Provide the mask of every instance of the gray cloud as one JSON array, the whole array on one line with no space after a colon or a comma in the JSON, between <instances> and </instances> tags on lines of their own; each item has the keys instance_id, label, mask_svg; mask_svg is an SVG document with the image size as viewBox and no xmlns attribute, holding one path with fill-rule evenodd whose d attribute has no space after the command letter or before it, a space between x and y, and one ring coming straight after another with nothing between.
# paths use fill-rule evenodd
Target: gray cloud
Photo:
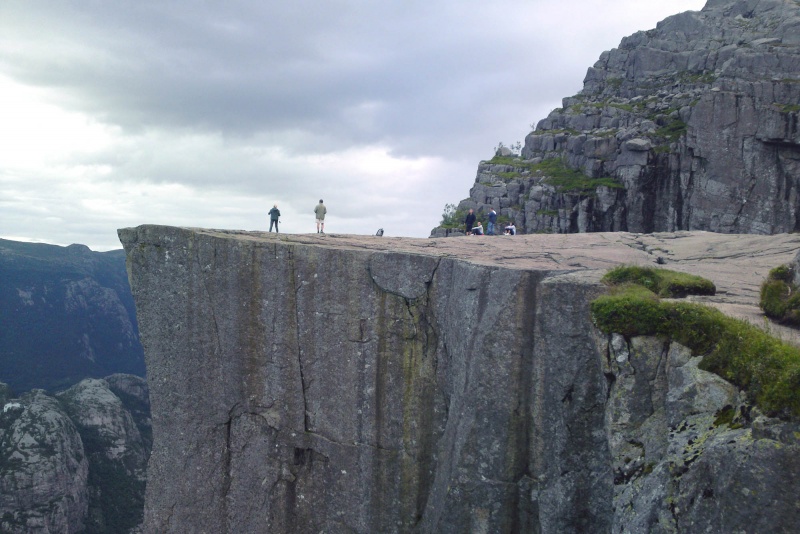
<instances>
[{"instance_id":1,"label":"gray cloud","mask_svg":"<svg viewBox=\"0 0 800 534\"><path fill-rule=\"evenodd\" d=\"M582 77L601 52L616 45L624 35L651 27L666 14L703 7L700 0L621 1L610 5L581 0L558 5L542 1L505 0L498 2L371 2L351 0L324 2L43 2L8 1L0 5L0 76L44 91L37 98L67 113L76 113L108 128L109 142L72 151L58 160L76 182L99 184L110 205L126 201L116 193L135 183L155 194L162 185L183 184L194 195L234 201L243 197L271 205L276 195L301 217L307 201L325 192L344 208L347 232L388 219L398 234L423 236L437 223L444 203L457 201L468 193L478 160L490 157L496 143L523 140L530 127L565 97L580 91ZM48 229L20 215L6 235L57 241L71 239L106 248L115 244L113 236L92 243L83 223L71 234L43 235ZM196 211L179 212L177 202L168 223L206 225L206 219L251 225L262 218L256 207L241 210L241 218ZM16 192L23 174L39 173L37 180L55 180L53 170L30 163L0 179L0 193ZM137 224L149 222L147 206L137 205L125 220L84 217L99 224ZM360 164L367 158L377 158L373 172ZM33 187L31 193L46 205L48 197ZM61 219L74 215L52 206Z\"/></svg>"}]
</instances>

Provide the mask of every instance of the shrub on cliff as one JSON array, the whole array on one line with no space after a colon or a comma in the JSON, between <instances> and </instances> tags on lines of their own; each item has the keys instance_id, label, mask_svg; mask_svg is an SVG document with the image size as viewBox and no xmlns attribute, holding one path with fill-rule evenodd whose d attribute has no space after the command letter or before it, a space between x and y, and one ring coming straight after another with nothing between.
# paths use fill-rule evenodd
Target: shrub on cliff
<instances>
[{"instance_id":1,"label":"shrub on cliff","mask_svg":"<svg viewBox=\"0 0 800 534\"><path fill-rule=\"evenodd\" d=\"M800 326L800 292L793 282L794 273L792 267L787 265L782 265L771 270L766 280L762 283L760 291L760 307L768 317L780 323L795 326Z\"/></svg>"},{"instance_id":2,"label":"shrub on cliff","mask_svg":"<svg viewBox=\"0 0 800 534\"><path fill-rule=\"evenodd\" d=\"M584 196L593 195L600 186L615 189L621 189L625 187L613 177L590 178L579 170L569 168L561 158L551 158L534 165L532 170L543 175L542 182L555 187L557 192Z\"/></svg>"},{"instance_id":3,"label":"shrub on cliff","mask_svg":"<svg viewBox=\"0 0 800 534\"><path fill-rule=\"evenodd\" d=\"M716 291L715 285L710 281L699 276L658 268L635 266L620 266L611 270L604 276L603 281L610 285L619 285L625 283L640 285L661 297L681 298L690 295L714 295Z\"/></svg>"},{"instance_id":4,"label":"shrub on cliff","mask_svg":"<svg viewBox=\"0 0 800 534\"><path fill-rule=\"evenodd\" d=\"M457 209L456 204L446 204L443 211L440 226L443 228L454 228L461 227L466 216L466 211Z\"/></svg>"},{"instance_id":5,"label":"shrub on cliff","mask_svg":"<svg viewBox=\"0 0 800 534\"><path fill-rule=\"evenodd\" d=\"M800 348L786 344L747 322L727 316L715 308L693 303L661 300L654 290L662 291L662 281L683 274L659 269L647 276L637 276L630 280L615 268L603 280L612 287L610 293L594 300L590 305L593 319L598 328L606 333L619 333L628 337L638 335L660 335L690 348L694 354L705 356L699 367L717 374L746 391L748 395L764 412L774 415L800 416ZM707 291L710 282L696 285L702 291ZM697 294L690 290L687 294Z\"/></svg>"}]
</instances>

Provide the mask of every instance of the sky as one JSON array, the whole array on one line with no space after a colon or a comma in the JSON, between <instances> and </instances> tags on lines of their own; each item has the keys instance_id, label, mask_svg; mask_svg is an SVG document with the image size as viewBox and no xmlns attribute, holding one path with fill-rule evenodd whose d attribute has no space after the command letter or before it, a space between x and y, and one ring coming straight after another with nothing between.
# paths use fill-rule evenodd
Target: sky
<instances>
[{"instance_id":1,"label":"sky","mask_svg":"<svg viewBox=\"0 0 800 534\"><path fill-rule=\"evenodd\" d=\"M276 203L281 212L281 232L315 233L314 206L323 198L328 210L325 229L328 233L371 234L383 227L386 236L427 237L440 220L445 205L468 197L480 161L491 158L498 143L516 144L567 97L580 92L587 69L626 35L653 28L666 16L702 8L706 0L480 0L458 0L197 1L3 0L0 4L0 238L65 245L78 242L99 251L121 248L116 229L147 224L267 231L269 210Z\"/></svg>"}]
</instances>

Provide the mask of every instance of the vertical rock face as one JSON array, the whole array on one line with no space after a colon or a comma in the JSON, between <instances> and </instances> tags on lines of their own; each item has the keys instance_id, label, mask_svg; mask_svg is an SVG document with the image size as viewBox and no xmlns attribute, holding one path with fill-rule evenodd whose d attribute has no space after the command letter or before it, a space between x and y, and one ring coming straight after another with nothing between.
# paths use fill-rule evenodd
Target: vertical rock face
<instances>
[{"instance_id":1,"label":"vertical rock face","mask_svg":"<svg viewBox=\"0 0 800 534\"><path fill-rule=\"evenodd\" d=\"M664 19L652 30L639 32L622 40L620 47L604 53L587 74L582 92L567 99L527 136L520 158L499 157L480 164L475 184L460 209L476 208L479 217L493 207L525 233L546 232L566 233L604 231L656 232L682 230L768 234L800 230L800 74L800 4L793 0L710 0L701 12L687 12ZM563 163L562 170L543 163L549 160ZM432 235L443 236L448 231L439 228Z\"/></svg>"},{"instance_id":2,"label":"vertical rock face","mask_svg":"<svg viewBox=\"0 0 800 534\"><path fill-rule=\"evenodd\" d=\"M582 279L565 276L552 283L547 273L498 268L431 256L337 249L203 235L176 228L142 227L119 232L126 249L148 367L155 441L148 475L145 526L147 532L396 532L535 531L543 523L548 531L610 527L612 486L608 446L602 428L605 385L583 295L592 290Z\"/></svg>"},{"instance_id":3,"label":"vertical rock face","mask_svg":"<svg viewBox=\"0 0 800 534\"><path fill-rule=\"evenodd\" d=\"M441 254L379 250L342 237L294 238L205 230L144 226L119 232L126 250L152 393L154 445L149 466L144 528L145 532L604 532L647 529L712 531L743 491L765 492L745 507L764 529L777 531L797 522L797 503L784 496L800 489L794 458L798 451L796 426L760 419L761 431L733 386L694 368L691 359L676 347L667 357L663 342L601 337L592 325L587 305L599 291L599 272L572 266L570 271L500 267ZM737 429L718 422L718 412L736 412ZM783 487L765 491L765 473L782 477ZM768 503L781 511L775 516L757 508ZM558 254L533 246L529 255ZM749 453L760 459L758 465L747 464Z\"/></svg>"},{"instance_id":4,"label":"vertical rock face","mask_svg":"<svg viewBox=\"0 0 800 534\"><path fill-rule=\"evenodd\" d=\"M606 375L612 378L606 412L613 462L615 490L613 532L789 532L800 522L800 508L795 493L800 484L800 462L797 424L772 421L757 415L741 398L736 388L716 375L698 369L699 357L692 358L690 351L680 345L646 337L634 338L629 342L614 334L608 346Z\"/></svg>"}]
</instances>

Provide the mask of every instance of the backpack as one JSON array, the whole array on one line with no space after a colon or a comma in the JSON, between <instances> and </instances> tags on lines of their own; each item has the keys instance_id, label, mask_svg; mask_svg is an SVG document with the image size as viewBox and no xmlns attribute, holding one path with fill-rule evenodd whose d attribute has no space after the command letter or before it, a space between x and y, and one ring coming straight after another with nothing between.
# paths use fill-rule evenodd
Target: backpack
<instances>
[{"instance_id":1,"label":"backpack","mask_svg":"<svg viewBox=\"0 0 800 534\"><path fill-rule=\"evenodd\" d=\"M384 232L383 228L379 228L375 235L378 236L383 236Z\"/></svg>"}]
</instances>

